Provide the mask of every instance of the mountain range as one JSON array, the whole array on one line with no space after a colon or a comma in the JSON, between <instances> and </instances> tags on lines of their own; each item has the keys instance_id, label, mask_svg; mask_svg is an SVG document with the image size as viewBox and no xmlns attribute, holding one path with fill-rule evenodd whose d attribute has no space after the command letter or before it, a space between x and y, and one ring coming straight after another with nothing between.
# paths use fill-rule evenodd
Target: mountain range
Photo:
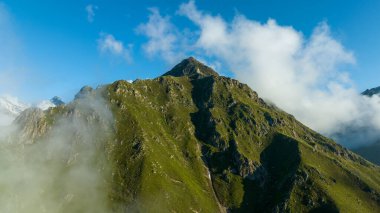
<instances>
[{"instance_id":1,"label":"mountain range","mask_svg":"<svg viewBox=\"0 0 380 213\"><path fill-rule=\"evenodd\" d=\"M380 87L375 87L375 88L365 90L363 93L362 91L362 95L368 96L370 97L374 95L379 95L380 93Z\"/></svg>"},{"instance_id":2,"label":"mountain range","mask_svg":"<svg viewBox=\"0 0 380 213\"><path fill-rule=\"evenodd\" d=\"M46 153L50 158L45 165L54 165L54 171L61 167L56 178L50 184L59 187L68 186L64 179L78 173L76 168L86 168L85 171L93 171L89 168L77 165L90 165L95 168L93 175L77 175L82 188L98 174L102 175L96 186L84 192L78 191L78 187L68 187L46 194L36 194L52 199L62 200L59 210L63 212L89 212L92 207L104 202L85 202L98 195L95 190L99 190L108 211L119 212L380 212L380 168L331 140L321 135L299 122L291 115L261 99L258 94L245 84L231 78L220 76L211 68L191 57L184 60L163 75L151 80L137 80L132 83L122 80L96 88L83 87L72 102L43 110L33 108L23 111L15 120L19 130L14 137L28 144L24 149L31 150L26 158ZM54 148L44 152L46 146L51 146L49 138L59 134L59 141L67 144L63 150ZM44 205L45 210L49 212L51 206Z\"/></svg>"},{"instance_id":3,"label":"mountain range","mask_svg":"<svg viewBox=\"0 0 380 213\"><path fill-rule=\"evenodd\" d=\"M15 118L18 115L23 111L29 107L29 105L22 103L16 98L9 96L3 96L1 97L0 98L0 125L3 126L11 123Z\"/></svg>"},{"instance_id":4,"label":"mountain range","mask_svg":"<svg viewBox=\"0 0 380 213\"><path fill-rule=\"evenodd\" d=\"M23 111L32 106L31 104L24 103L22 102L17 98L10 96L1 96L0 99L0 126L5 126L3 125L9 124ZM42 101L34 106L43 110L47 110L48 108L62 105L65 103L58 97L56 96L51 99Z\"/></svg>"},{"instance_id":5,"label":"mountain range","mask_svg":"<svg viewBox=\"0 0 380 213\"><path fill-rule=\"evenodd\" d=\"M5 113L11 115L18 115L27 108L30 106L21 102L16 98L9 96L3 96L1 97L0 98L0 109L2 113Z\"/></svg>"}]
</instances>

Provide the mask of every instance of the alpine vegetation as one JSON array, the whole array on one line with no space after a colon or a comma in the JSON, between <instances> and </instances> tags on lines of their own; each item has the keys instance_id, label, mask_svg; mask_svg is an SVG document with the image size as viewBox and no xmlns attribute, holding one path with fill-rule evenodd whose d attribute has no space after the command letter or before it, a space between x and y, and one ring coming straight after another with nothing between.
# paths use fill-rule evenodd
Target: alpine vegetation
<instances>
[{"instance_id":1,"label":"alpine vegetation","mask_svg":"<svg viewBox=\"0 0 380 213\"><path fill-rule=\"evenodd\" d=\"M0 177L0 207L3 212L246 212L380 212L380 169L342 146L310 129L298 121L293 116L266 102L247 85L233 79L221 76L211 68L191 57L186 59L164 74L154 79L130 82L122 80L97 88L83 87L72 102L44 110L32 108L24 111L17 117L12 126L1 138L0 163L2 170Z\"/></svg>"}]
</instances>

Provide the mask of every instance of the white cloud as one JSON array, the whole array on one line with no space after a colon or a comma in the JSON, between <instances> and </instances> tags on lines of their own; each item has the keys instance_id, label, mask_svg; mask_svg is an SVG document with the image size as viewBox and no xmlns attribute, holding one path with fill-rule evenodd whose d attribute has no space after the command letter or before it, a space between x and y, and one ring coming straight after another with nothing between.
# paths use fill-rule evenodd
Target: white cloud
<instances>
[{"instance_id":1,"label":"white cloud","mask_svg":"<svg viewBox=\"0 0 380 213\"><path fill-rule=\"evenodd\" d=\"M128 44L126 48L123 43L121 41L117 40L116 40L114 36L110 34L101 34L100 38L98 40L98 47L101 53L108 53L116 56L123 57L128 63L132 62L132 56L131 54L133 46L132 44Z\"/></svg>"},{"instance_id":2,"label":"white cloud","mask_svg":"<svg viewBox=\"0 0 380 213\"><path fill-rule=\"evenodd\" d=\"M87 13L87 18L88 22L92 23L94 20L95 14L95 10L96 10L99 8L95 5L90 4L86 6L85 9Z\"/></svg>"},{"instance_id":3,"label":"white cloud","mask_svg":"<svg viewBox=\"0 0 380 213\"><path fill-rule=\"evenodd\" d=\"M341 44L330 36L328 27L324 22L317 27L309 40L305 39L302 34L291 27L278 25L275 21L270 19L267 23L262 24L256 21L249 20L238 14L231 23L226 23L221 17L204 14L196 9L193 1L180 6L180 14L185 15L200 27L200 34L196 44L198 48L204 49L208 54L218 57L227 63L238 79L242 80L258 91L261 96L273 101L281 107L297 116L300 120L322 132L327 133L335 126L350 119L345 112L349 103L343 104L342 99L356 93L351 89L346 89L346 85L336 77L336 68L341 64L355 62L352 54L344 49ZM322 114L327 116L323 118Z\"/></svg>"},{"instance_id":4,"label":"white cloud","mask_svg":"<svg viewBox=\"0 0 380 213\"><path fill-rule=\"evenodd\" d=\"M118 55L122 54L122 53L124 49L123 44L122 42L115 39L113 35L107 34L106 34L102 36L102 37L99 41L99 45L100 49L102 52L106 52L108 51L112 53L113 54Z\"/></svg>"},{"instance_id":5,"label":"white cloud","mask_svg":"<svg viewBox=\"0 0 380 213\"><path fill-rule=\"evenodd\" d=\"M175 46L183 52L196 52L201 58L211 58L224 63L234 74L237 79L248 84L264 98L273 102L286 111L294 115L302 122L314 129L329 136L335 136L341 133L352 132L352 128L370 130L355 133L356 135L349 140L343 140L341 136L340 142L348 146L352 146L359 141L354 139L376 136L373 132L380 132L380 99L376 97L372 98L362 97L356 89L349 76L344 70L346 66L355 64L355 58L352 52L348 50L337 40L332 36L328 24L323 22L316 26L311 36L307 37L290 26L280 26L275 20L271 19L264 23L248 19L242 15L236 15L232 21L228 22L218 15L212 15L197 9L193 0L180 6L178 13L188 18L197 26L197 34L186 34L194 37L182 38L188 41L195 41L189 46L184 46L175 39L163 42L152 35L148 44L152 42L154 47L167 46ZM170 35L182 30L175 28L171 31L167 29L163 35ZM166 27L172 25L169 19L164 19ZM177 55L176 49L168 48L172 55ZM153 16L158 16L159 12L153 12ZM166 60L166 56L161 56Z\"/></svg>"},{"instance_id":6,"label":"white cloud","mask_svg":"<svg viewBox=\"0 0 380 213\"><path fill-rule=\"evenodd\" d=\"M178 48L178 43L182 47L184 44L184 40L181 40L182 35L181 35L176 31L176 27L171 23L169 16L162 16L157 8L149 8L150 13L148 22L140 25L136 29L137 33L144 35L148 38L148 42L143 46L145 53L150 57L157 56L161 57L169 63L172 64L183 58L185 54Z\"/></svg>"}]
</instances>

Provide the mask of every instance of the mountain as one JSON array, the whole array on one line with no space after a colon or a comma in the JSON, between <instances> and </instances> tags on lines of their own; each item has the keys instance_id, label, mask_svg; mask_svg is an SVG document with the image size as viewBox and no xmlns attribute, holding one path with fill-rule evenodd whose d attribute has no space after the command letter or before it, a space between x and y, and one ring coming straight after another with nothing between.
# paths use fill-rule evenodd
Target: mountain
<instances>
[{"instance_id":1,"label":"mountain","mask_svg":"<svg viewBox=\"0 0 380 213\"><path fill-rule=\"evenodd\" d=\"M56 106L60 106L65 104L61 99L60 97L56 96L55 96L51 99L49 100Z\"/></svg>"},{"instance_id":2,"label":"mountain","mask_svg":"<svg viewBox=\"0 0 380 213\"><path fill-rule=\"evenodd\" d=\"M362 92L362 96L363 95L371 97L374 95L376 95L380 94L380 87L375 87L375 88L364 90L366 91Z\"/></svg>"},{"instance_id":3,"label":"mountain","mask_svg":"<svg viewBox=\"0 0 380 213\"><path fill-rule=\"evenodd\" d=\"M43 111L35 109L25 110L16 120L21 138L28 139L29 146L23 147L32 151L25 159L39 157L31 162L43 162L45 166L54 165L49 173L37 172L42 166L35 166L32 171L45 182L62 189L50 191L38 188L36 194L45 200L58 199L61 212L89 212L96 206L98 212L104 211L98 206L105 202L111 212L380 212L380 168L367 161L331 140L310 129L285 112L265 102L250 88L236 80L218 75L215 71L193 58L187 58L164 75L150 80L137 80L132 83L122 80L97 88L83 87L71 103ZM34 152L50 155L46 163L40 159L45 156ZM93 197L99 197L106 201L91 202ZM73 178L78 185L71 185L66 182ZM44 212L55 206L44 205ZM56 178L46 180L48 173ZM95 187L88 183L96 183Z\"/></svg>"},{"instance_id":4,"label":"mountain","mask_svg":"<svg viewBox=\"0 0 380 213\"><path fill-rule=\"evenodd\" d=\"M18 98L10 96L0 96L0 126L5 126L10 125L15 118L22 112L31 106L32 105L21 102ZM56 96L49 100L42 101L35 106L35 107L39 108L43 110L47 110L48 108L53 107L64 105L64 102L58 97Z\"/></svg>"},{"instance_id":5,"label":"mountain","mask_svg":"<svg viewBox=\"0 0 380 213\"><path fill-rule=\"evenodd\" d=\"M38 103L36 107L42 109L42 110L46 110L51 107L55 107L60 106L65 104L59 97L55 96L49 100L45 100L40 102L41 103Z\"/></svg>"},{"instance_id":6,"label":"mountain","mask_svg":"<svg viewBox=\"0 0 380 213\"><path fill-rule=\"evenodd\" d=\"M380 154L379 156L380 150L380 137L378 142L367 145L362 146L352 149L354 152L362 156L373 163L380 165ZM376 87L374 88L365 90L362 94L363 95L370 97L371 97L374 95L380 95L380 87Z\"/></svg>"},{"instance_id":7,"label":"mountain","mask_svg":"<svg viewBox=\"0 0 380 213\"><path fill-rule=\"evenodd\" d=\"M28 105L21 102L16 98L15 97L7 96L3 96L1 97L0 98L0 126L2 126L10 124L14 119L17 115L18 115L24 110L29 107Z\"/></svg>"},{"instance_id":8,"label":"mountain","mask_svg":"<svg viewBox=\"0 0 380 213\"><path fill-rule=\"evenodd\" d=\"M211 68L199 62L198 62L195 58L191 57L185 60L184 60L169 71L162 75L164 76L168 76L181 77L186 76L192 79L195 78L200 78L210 76L218 77L219 75Z\"/></svg>"},{"instance_id":9,"label":"mountain","mask_svg":"<svg viewBox=\"0 0 380 213\"><path fill-rule=\"evenodd\" d=\"M23 111L31 106L32 105L21 102L18 98L10 96L0 96L0 113L3 114L8 115L15 118L17 116ZM36 107L45 110L49 108L49 107L53 107L60 106L65 104L59 97L55 96L52 99L48 100L41 101L40 103L36 105Z\"/></svg>"},{"instance_id":10,"label":"mountain","mask_svg":"<svg viewBox=\"0 0 380 213\"><path fill-rule=\"evenodd\" d=\"M29 107L28 105L21 102L16 98L15 97L7 96L3 96L1 97L0 98L0 111L11 115L17 115L21 113L24 110Z\"/></svg>"}]
</instances>

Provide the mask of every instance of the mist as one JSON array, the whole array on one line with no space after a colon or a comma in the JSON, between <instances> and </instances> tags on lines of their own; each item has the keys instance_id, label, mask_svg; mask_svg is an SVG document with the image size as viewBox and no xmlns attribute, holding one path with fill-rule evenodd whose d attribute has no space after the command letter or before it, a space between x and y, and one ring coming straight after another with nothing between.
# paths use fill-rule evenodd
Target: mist
<instances>
[{"instance_id":1,"label":"mist","mask_svg":"<svg viewBox=\"0 0 380 213\"><path fill-rule=\"evenodd\" d=\"M59 107L44 112L36 108L31 108L21 113L12 124L1 130L0 147L0 166L2 170L0 177L0 212L110 212L110 206L108 194L111 174L109 160L107 153L107 144L112 136L113 117L104 100L99 95L93 95L80 98L71 103L66 108ZM62 110L55 117L52 111Z\"/></svg>"}]
</instances>

